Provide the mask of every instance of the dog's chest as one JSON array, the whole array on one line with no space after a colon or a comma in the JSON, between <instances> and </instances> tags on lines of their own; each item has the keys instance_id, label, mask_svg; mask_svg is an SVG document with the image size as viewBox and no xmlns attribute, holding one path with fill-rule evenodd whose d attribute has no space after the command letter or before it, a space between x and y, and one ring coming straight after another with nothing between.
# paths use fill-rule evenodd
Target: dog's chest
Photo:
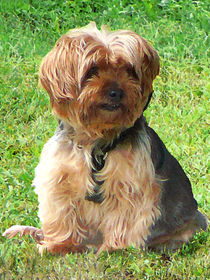
<instances>
[{"instance_id":1,"label":"dog's chest","mask_svg":"<svg viewBox=\"0 0 210 280\"><path fill-rule=\"evenodd\" d=\"M91 165L92 167L90 173L91 178L93 182L93 185L92 192L88 192L88 190L85 197L86 200L91 201L95 203L101 203L103 202L105 198L104 196L104 192L102 189L102 185L104 184L104 180L100 180L99 175L102 170L103 170L107 156L108 156L108 151L105 151L93 149L92 153L91 154Z\"/></svg>"},{"instance_id":2,"label":"dog's chest","mask_svg":"<svg viewBox=\"0 0 210 280\"><path fill-rule=\"evenodd\" d=\"M150 158L140 150L136 150L132 149L131 145L122 145L113 149L102 151L93 151L91 155L91 169L89 172L93 185L87 190L85 198L87 201L91 201L97 204L105 204L108 199L120 200L122 199L128 201L135 199L144 193L148 191L147 188L150 188L153 180L153 166Z\"/></svg>"}]
</instances>

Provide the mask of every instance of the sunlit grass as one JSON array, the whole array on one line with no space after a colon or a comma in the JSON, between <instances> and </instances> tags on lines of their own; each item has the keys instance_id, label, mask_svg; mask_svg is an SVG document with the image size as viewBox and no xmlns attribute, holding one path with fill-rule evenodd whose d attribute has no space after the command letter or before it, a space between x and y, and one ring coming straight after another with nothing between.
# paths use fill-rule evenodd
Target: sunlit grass
<instances>
[{"instance_id":1,"label":"sunlit grass","mask_svg":"<svg viewBox=\"0 0 210 280\"><path fill-rule=\"evenodd\" d=\"M40 223L37 215L38 201L31 184L42 147L56 129L57 121L52 115L49 104L49 98L38 86L38 70L41 59L52 47L61 34L76 26L83 26L93 19L99 25L106 23L113 29L132 29L151 41L161 56L161 71L154 84L154 96L145 115L151 126L155 129L171 152L179 161L191 180L194 193L201 211L208 215L208 141L209 129L208 125L209 87L207 20L207 1L136 1L117 0L95 2L87 0L74 1L2 0L0 4L0 111L1 130L0 135L0 187L1 191L0 202L0 213L1 233L12 224L26 224L40 227ZM195 236L192 242L181 250L167 255L163 255L132 248L109 254L103 253L97 258L92 252L80 255L69 255L64 258L47 254L39 256L34 241L29 237L7 240L0 236L0 279L175 279L208 279L208 250L209 242L207 233L201 232Z\"/></svg>"}]
</instances>

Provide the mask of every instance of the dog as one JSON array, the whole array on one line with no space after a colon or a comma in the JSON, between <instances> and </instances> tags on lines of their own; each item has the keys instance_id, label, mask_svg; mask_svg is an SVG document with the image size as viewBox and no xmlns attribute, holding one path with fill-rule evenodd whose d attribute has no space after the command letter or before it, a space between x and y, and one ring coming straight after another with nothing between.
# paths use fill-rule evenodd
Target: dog
<instances>
[{"instance_id":1,"label":"dog","mask_svg":"<svg viewBox=\"0 0 210 280\"><path fill-rule=\"evenodd\" d=\"M48 252L64 254L72 252L83 252L93 246L98 254L102 251L108 251L127 248L132 245L139 248L150 248L156 250L171 250L179 248L193 237L195 233L207 227L207 218L197 210L197 203L193 196L190 183L179 163L169 152L154 130L148 126L143 114L151 98L153 90L153 81L159 73L159 57L157 51L143 38L134 32L126 30L110 31L105 25L99 31L94 22L82 28L71 30L60 38L53 49L43 59L40 69L40 84L47 91L54 114L58 116L59 125L54 135L44 146L39 163L35 170L35 178L33 182L39 201L39 216L42 225L41 229L29 226L16 225L6 230L3 235L10 238L19 233L32 235L37 243L41 253L45 248Z\"/></svg>"}]
</instances>

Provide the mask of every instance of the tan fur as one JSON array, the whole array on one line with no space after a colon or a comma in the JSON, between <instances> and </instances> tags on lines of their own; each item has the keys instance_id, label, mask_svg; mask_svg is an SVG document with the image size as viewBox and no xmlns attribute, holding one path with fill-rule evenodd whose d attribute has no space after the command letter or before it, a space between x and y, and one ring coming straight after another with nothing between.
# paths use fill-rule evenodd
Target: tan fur
<instances>
[{"instance_id":1,"label":"tan fur","mask_svg":"<svg viewBox=\"0 0 210 280\"><path fill-rule=\"evenodd\" d=\"M62 242L66 247L77 246L80 251L79 245L88 238L94 238L97 232L100 231L103 237L103 249L112 249L124 248L132 244L136 246L144 246L144 241L149 233L149 227L153 224L154 219L158 217L159 213L157 206L160 189L157 183L150 155L148 139L139 139L139 147L134 151L130 145L125 143L122 147L109 153L104 168L98 173L98 177L106 182L101 186L104 190L106 199L102 204L97 204L84 199L86 191L93 187L93 183L90 177L90 156L88 148L78 149L68 137L58 137L54 136L45 146L42 153L40 162L36 169L34 183L39 199L39 216L42 223L42 227L45 238L41 247L47 248L53 252L59 243L62 249Z\"/></svg>"},{"instance_id":2,"label":"tan fur","mask_svg":"<svg viewBox=\"0 0 210 280\"><path fill-rule=\"evenodd\" d=\"M130 140L123 142L114 149L108 153L105 165L95 176L104 182L100 189L104 192L105 199L100 205L85 199L87 192L92 194L95 184L91 176L92 168L91 152L95 146L99 147L105 144L109 145L124 130L130 128L141 115L152 90L152 83L159 71L159 58L157 52L141 37L134 32L126 30L110 31L103 26L100 32L94 23L83 28L71 30L60 38L53 49L44 58L40 68L40 82L43 88L48 92L53 111L65 123L65 130L54 135L45 145L38 165L35 171L35 178L33 183L39 200L39 215L42 225L43 241L39 242L40 250L46 249L52 252L72 252L85 250L87 245L94 244L99 251L113 249L124 248L132 244L136 246L144 246L146 238L149 234L149 229L160 214L158 207L160 185L155 175L150 153L150 142L143 130L139 137L137 145L133 146ZM107 111L103 109L103 104L109 103L107 92L113 85L124 91L124 97L118 110ZM97 74L93 77L87 78L92 68L97 67Z\"/></svg>"},{"instance_id":3,"label":"tan fur","mask_svg":"<svg viewBox=\"0 0 210 280\"><path fill-rule=\"evenodd\" d=\"M126 30L115 31L111 32L104 27L100 32L94 23L83 28L71 30L60 38L53 49L49 52L43 60L40 70L40 82L43 87L49 94L53 111L61 118L67 120L70 125L74 128L77 140L81 142L89 136L91 141L100 137L114 138L121 131L122 127L130 127L141 114L149 96L152 90L152 83L154 79L159 72L159 58L157 52L141 37L134 32ZM107 86L111 83L116 83L123 89L126 94L123 102L123 109L117 114L108 114L104 116L105 112L100 109L100 104L104 102ZM99 77L95 77L83 83L86 75L91 68L96 65L99 69ZM125 71L130 67L134 67L139 80L134 79Z\"/></svg>"}]
</instances>

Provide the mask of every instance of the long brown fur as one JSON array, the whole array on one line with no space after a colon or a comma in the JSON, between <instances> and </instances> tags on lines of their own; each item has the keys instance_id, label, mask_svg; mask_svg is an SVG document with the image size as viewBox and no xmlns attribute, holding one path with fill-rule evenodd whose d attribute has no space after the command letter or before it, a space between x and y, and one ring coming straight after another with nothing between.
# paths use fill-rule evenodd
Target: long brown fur
<instances>
[{"instance_id":1,"label":"long brown fur","mask_svg":"<svg viewBox=\"0 0 210 280\"><path fill-rule=\"evenodd\" d=\"M124 248L133 243L138 246L144 244L144 240L148 234L148 229L159 212L157 206L159 190L151 192L152 186L157 185L150 155L146 149L139 151L139 156L132 152L132 147L128 144L121 150L110 153L103 169L97 176L104 181L103 188L107 199L100 205L88 202L84 198L87 190L91 192L94 185L90 176L91 170L91 148L95 140L105 137L110 141L125 127L132 126L145 106L149 94L152 90L152 82L159 70L159 61L157 53L151 48L145 40L133 32L127 31L110 32L104 27L100 33L93 23L84 28L73 30L60 38L55 47L43 60L40 71L40 82L50 95L53 110L60 118L67 120L74 129L73 141L67 137L56 144L52 140L46 145L40 162L37 168L34 183L40 201L39 212L46 241L44 242L46 247L68 240L74 244L81 244L82 240L100 230L103 235L103 248ZM97 106L106 101L106 90L115 81L126 93L133 92L125 96L123 111L111 114L103 111ZM94 64L98 66L100 75L89 80L84 85L85 74ZM134 67L141 83L135 81L126 70L130 67ZM82 149L78 150L76 143L84 145ZM138 208L138 204L142 205L141 214ZM149 148L149 141L144 144ZM149 169L144 169L146 163ZM112 200L113 196L116 196L116 200ZM142 165L138 161L142 159ZM127 162L123 161L126 156ZM132 168L135 164L137 169ZM126 118L122 117L126 113ZM133 227L132 231L128 229Z\"/></svg>"},{"instance_id":2,"label":"long brown fur","mask_svg":"<svg viewBox=\"0 0 210 280\"><path fill-rule=\"evenodd\" d=\"M39 199L39 216L41 221L45 239L42 246L49 249L67 240L74 245L79 245L88 238L94 238L94 236L99 230L103 235L103 246L107 249L125 248L131 244L138 246L143 246L145 240L149 233L149 228L159 214L158 205L158 198L160 190L156 179L149 151L145 149L150 146L147 139L140 140L145 143L145 147L140 143L137 153L133 151L131 146L127 145L118 151L113 151L109 154L102 172L97 173L100 179L105 181L102 187L105 193L104 194L107 199L100 205L85 200L85 195L87 190L91 192L94 185L90 176L90 169L91 167L89 146L79 150L70 139L62 137L59 139L52 139L46 144L42 153L40 162L35 171L35 176L34 183ZM141 205L142 211L139 210L139 205Z\"/></svg>"},{"instance_id":3,"label":"long brown fur","mask_svg":"<svg viewBox=\"0 0 210 280\"><path fill-rule=\"evenodd\" d=\"M40 82L43 88L48 92L53 112L62 120L63 129L57 131L53 137L45 144L39 163L35 171L35 178L33 182L39 201L39 216L42 226L41 230L31 227L16 226L6 231L4 235L12 237L19 232L23 234L31 234L37 242L41 252L45 249L54 253L63 253L87 250L88 245L96 247L98 251L125 248L132 244L138 247L145 247L151 228L160 216L161 212L159 206L161 195L162 181L166 178L161 178L156 174L151 155L151 141L145 129L141 129L135 141L128 137L120 141L116 146L104 155L103 150L112 145L121 136L123 132L134 126L136 121L142 114L152 90L152 83L159 71L159 58L157 52L141 37L134 32L125 30L111 32L105 26L99 31L94 23L83 28L71 30L60 38L53 49L46 56L43 60L40 69ZM96 182L101 182L100 191L104 198L103 202L99 203L86 199L86 194L93 195L95 188ZM103 154L104 165L97 170L93 164L92 154L94 149L96 158ZM110 101L112 89L124 94L119 103Z\"/></svg>"},{"instance_id":4,"label":"long brown fur","mask_svg":"<svg viewBox=\"0 0 210 280\"><path fill-rule=\"evenodd\" d=\"M152 90L152 81L159 72L159 60L157 52L141 37L134 32L125 30L110 32L104 26L100 32L96 27L94 23L83 28L72 30L68 33L60 38L53 49L46 56L43 60L40 70L40 82L43 87L49 94L53 111L62 119L68 120L75 131L75 137L81 142L83 138L91 137L90 141L103 137L114 138L117 133L121 132L122 127L130 127L141 114L149 96ZM112 114L108 114L100 109L99 105L106 101L106 91L112 82L117 82L118 86L128 93L123 103L124 106L120 113ZM85 77L89 70L96 65L99 69L100 75L86 81ZM134 67L139 80L137 81L130 76L127 70ZM126 114L126 118L122 117Z\"/></svg>"}]
</instances>

